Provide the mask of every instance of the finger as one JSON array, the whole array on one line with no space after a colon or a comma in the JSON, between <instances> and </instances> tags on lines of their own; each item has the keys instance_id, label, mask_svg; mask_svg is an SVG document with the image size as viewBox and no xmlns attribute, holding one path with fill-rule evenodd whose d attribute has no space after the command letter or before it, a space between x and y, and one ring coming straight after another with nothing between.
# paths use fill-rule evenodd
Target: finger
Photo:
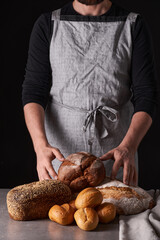
<instances>
[{"instance_id":1,"label":"finger","mask_svg":"<svg viewBox=\"0 0 160 240\"><path fill-rule=\"evenodd\" d=\"M58 160L63 161L65 160L64 156L62 154L59 149L55 148L53 148L52 151L55 156Z\"/></svg>"},{"instance_id":2,"label":"finger","mask_svg":"<svg viewBox=\"0 0 160 240\"><path fill-rule=\"evenodd\" d=\"M38 171L37 169L38 176L39 182L41 180L41 176Z\"/></svg>"},{"instance_id":3,"label":"finger","mask_svg":"<svg viewBox=\"0 0 160 240\"><path fill-rule=\"evenodd\" d=\"M136 168L134 170L133 183L135 186L138 186L138 176Z\"/></svg>"},{"instance_id":4,"label":"finger","mask_svg":"<svg viewBox=\"0 0 160 240\"><path fill-rule=\"evenodd\" d=\"M37 165L37 170L39 181L43 180L41 172L41 170Z\"/></svg>"},{"instance_id":5,"label":"finger","mask_svg":"<svg viewBox=\"0 0 160 240\"><path fill-rule=\"evenodd\" d=\"M52 178L50 177L46 168L43 168L41 171L40 176L40 180L48 180Z\"/></svg>"},{"instance_id":6,"label":"finger","mask_svg":"<svg viewBox=\"0 0 160 240\"><path fill-rule=\"evenodd\" d=\"M124 163L123 176L123 183L127 185L128 185L129 181L130 170L130 166L128 162L126 162Z\"/></svg>"},{"instance_id":7,"label":"finger","mask_svg":"<svg viewBox=\"0 0 160 240\"><path fill-rule=\"evenodd\" d=\"M129 183L127 184L133 186L134 184L134 179L133 181L134 173L134 166L130 167Z\"/></svg>"},{"instance_id":8,"label":"finger","mask_svg":"<svg viewBox=\"0 0 160 240\"><path fill-rule=\"evenodd\" d=\"M121 161L115 161L112 168L111 179L115 179L117 175L118 171L121 166Z\"/></svg>"},{"instance_id":9,"label":"finger","mask_svg":"<svg viewBox=\"0 0 160 240\"><path fill-rule=\"evenodd\" d=\"M108 160L113 158L114 150L112 150L108 152L100 157L99 158L103 161L104 160Z\"/></svg>"},{"instance_id":10,"label":"finger","mask_svg":"<svg viewBox=\"0 0 160 240\"><path fill-rule=\"evenodd\" d=\"M49 164L48 165L46 168L50 175L53 179L57 179L57 175L51 163Z\"/></svg>"}]
</instances>

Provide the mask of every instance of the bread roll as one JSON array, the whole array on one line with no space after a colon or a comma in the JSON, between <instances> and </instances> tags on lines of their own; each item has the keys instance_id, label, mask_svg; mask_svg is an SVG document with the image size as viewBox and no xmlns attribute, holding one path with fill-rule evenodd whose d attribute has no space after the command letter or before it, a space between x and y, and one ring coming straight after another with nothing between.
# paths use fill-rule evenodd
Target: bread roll
<instances>
[{"instance_id":1,"label":"bread roll","mask_svg":"<svg viewBox=\"0 0 160 240\"><path fill-rule=\"evenodd\" d=\"M79 191L87 187L92 187L96 186L101 183L104 179L106 174L105 173L105 168L103 162L98 158L97 157L86 152L80 152L73 154L69 155L61 165L58 171L58 179L68 185L72 190L73 191Z\"/></svg>"},{"instance_id":2,"label":"bread roll","mask_svg":"<svg viewBox=\"0 0 160 240\"><path fill-rule=\"evenodd\" d=\"M154 207L155 205L153 198L143 189L137 186L138 187L129 186L118 180L111 180L110 178L106 177L104 181L98 186L95 188L97 189L102 193L103 197L103 199L102 203L104 202L108 202L112 203L116 206L116 210L119 215L125 215L136 214L141 212L147 209Z\"/></svg>"},{"instance_id":3,"label":"bread roll","mask_svg":"<svg viewBox=\"0 0 160 240\"><path fill-rule=\"evenodd\" d=\"M71 191L68 186L63 183L59 181L53 180L42 180L44 181L39 181L31 183L18 186L9 191L7 195L7 205L9 214L12 219L17 220L27 220L40 219L47 218L48 216L48 212L51 207L56 204L62 204L71 200Z\"/></svg>"},{"instance_id":4,"label":"bread roll","mask_svg":"<svg viewBox=\"0 0 160 240\"><path fill-rule=\"evenodd\" d=\"M75 200L71 200L69 203L72 208L76 211L77 209L75 205Z\"/></svg>"},{"instance_id":5,"label":"bread roll","mask_svg":"<svg viewBox=\"0 0 160 240\"><path fill-rule=\"evenodd\" d=\"M103 199L103 197L100 191L95 188L90 187L88 188L87 188L81 191L78 195L75 201L75 205L77 209L82 208L91 207L93 208L97 206L98 205L100 205Z\"/></svg>"},{"instance_id":6,"label":"bread roll","mask_svg":"<svg viewBox=\"0 0 160 240\"><path fill-rule=\"evenodd\" d=\"M49 211L49 216L50 220L54 221L62 225L67 225L71 224L74 220L74 216L75 210L76 209L72 208L70 204L67 203L60 206L58 205L54 205Z\"/></svg>"},{"instance_id":7,"label":"bread roll","mask_svg":"<svg viewBox=\"0 0 160 240\"><path fill-rule=\"evenodd\" d=\"M114 219L116 215L116 208L112 203L108 203L106 202L100 205L95 209L98 215L99 219L100 222L103 223L108 223L114 220Z\"/></svg>"},{"instance_id":8,"label":"bread roll","mask_svg":"<svg viewBox=\"0 0 160 240\"><path fill-rule=\"evenodd\" d=\"M74 215L74 218L79 228L81 228L83 230L92 230L96 228L98 224L99 220L97 212L92 208L81 208L77 210Z\"/></svg>"}]
</instances>

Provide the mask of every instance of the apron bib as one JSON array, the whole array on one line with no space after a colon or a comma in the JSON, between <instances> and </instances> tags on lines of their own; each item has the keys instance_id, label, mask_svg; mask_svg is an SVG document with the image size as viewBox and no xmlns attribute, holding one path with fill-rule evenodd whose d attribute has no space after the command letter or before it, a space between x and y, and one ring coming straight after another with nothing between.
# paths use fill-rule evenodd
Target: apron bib
<instances>
[{"instance_id":1,"label":"apron bib","mask_svg":"<svg viewBox=\"0 0 160 240\"><path fill-rule=\"evenodd\" d=\"M50 99L46 109L45 118L45 127L48 141L54 147L59 148L63 155L66 157L70 154L81 151L90 152L98 157L119 145L123 139L129 127L133 113L133 106L130 100L132 95L131 88L130 70L132 50L132 39L131 35L132 29L136 20L137 14L131 13L125 18L119 18L103 16L91 17L79 15L73 16L65 16L61 15L61 8L52 12L53 29L53 33L50 45L50 62L52 70L52 85L50 93ZM105 166L107 176L110 176L114 160L108 160L103 162ZM56 159L52 162L54 168L57 172L61 162ZM121 167L116 178L123 180L123 168ZM136 153L136 163L138 172L138 159Z\"/></svg>"}]
</instances>

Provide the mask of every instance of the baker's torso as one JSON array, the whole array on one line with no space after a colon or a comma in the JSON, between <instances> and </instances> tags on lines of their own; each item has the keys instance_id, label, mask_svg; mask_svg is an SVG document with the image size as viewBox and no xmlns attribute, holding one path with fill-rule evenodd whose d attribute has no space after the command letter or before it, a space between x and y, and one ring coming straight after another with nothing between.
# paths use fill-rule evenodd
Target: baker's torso
<instances>
[{"instance_id":1,"label":"baker's torso","mask_svg":"<svg viewBox=\"0 0 160 240\"><path fill-rule=\"evenodd\" d=\"M66 158L71 153L82 151L90 152L96 156L100 156L115 147L119 145L128 130L133 112L133 107L130 100L132 95L131 88L130 70L132 53L132 30L138 14L131 13L126 17L112 17L106 16L92 17L79 15L75 16L70 15L66 16L61 15L61 8L52 12L53 32L50 47L50 62L52 70L52 85L50 93L50 99L46 111L45 127L48 140L52 146L59 148ZM104 162L106 169L106 174L109 176L113 162L112 160ZM54 169L58 170L60 163L58 160L53 160ZM122 168L117 176L122 180Z\"/></svg>"}]
</instances>

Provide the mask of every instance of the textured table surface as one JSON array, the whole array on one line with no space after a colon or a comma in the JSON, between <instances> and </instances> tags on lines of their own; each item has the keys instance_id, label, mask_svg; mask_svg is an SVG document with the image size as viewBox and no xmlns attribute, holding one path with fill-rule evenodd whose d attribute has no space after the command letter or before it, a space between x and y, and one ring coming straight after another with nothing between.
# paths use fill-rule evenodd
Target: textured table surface
<instances>
[{"instance_id":1,"label":"textured table surface","mask_svg":"<svg viewBox=\"0 0 160 240\"><path fill-rule=\"evenodd\" d=\"M99 223L98 227L93 231L83 231L74 223L68 226L62 226L58 224L47 219L43 220L25 221L15 221L11 219L8 214L6 202L6 195L9 189L0 189L0 240L53 240L51 239L58 240L82 240L80 239L87 240L119 240L119 220L117 216L112 223L107 224L103 224Z\"/></svg>"}]
</instances>

